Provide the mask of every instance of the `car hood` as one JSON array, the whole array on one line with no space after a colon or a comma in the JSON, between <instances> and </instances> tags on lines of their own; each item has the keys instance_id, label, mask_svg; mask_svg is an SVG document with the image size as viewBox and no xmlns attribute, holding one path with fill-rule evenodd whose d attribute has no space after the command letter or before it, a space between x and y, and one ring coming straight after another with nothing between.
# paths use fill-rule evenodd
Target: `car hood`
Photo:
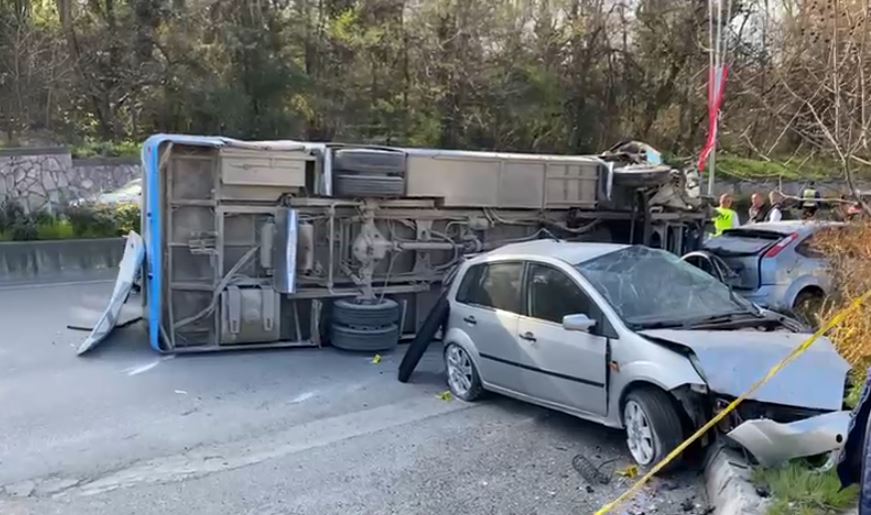
<instances>
[{"instance_id":1,"label":"car hood","mask_svg":"<svg viewBox=\"0 0 871 515\"><path fill-rule=\"evenodd\" d=\"M811 335L783 332L690 330L658 329L640 331L639 333L652 339L680 345L690 349L697 357L710 390L717 393L736 397L745 392L756 382L765 376L767 372ZM842 410L847 373L850 367L838 353L829 339L821 337L806 352L784 368L755 394L750 398L763 402L822 410Z\"/></svg>"}]
</instances>

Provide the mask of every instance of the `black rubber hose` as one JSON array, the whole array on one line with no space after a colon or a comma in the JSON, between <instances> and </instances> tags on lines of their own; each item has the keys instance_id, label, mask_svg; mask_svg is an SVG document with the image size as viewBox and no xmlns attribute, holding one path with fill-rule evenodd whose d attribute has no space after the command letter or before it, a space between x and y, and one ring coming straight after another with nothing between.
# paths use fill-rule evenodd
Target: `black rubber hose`
<instances>
[{"instance_id":1,"label":"black rubber hose","mask_svg":"<svg viewBox=\"0 0 871 515\"><path fill-rule=\"evenodd\" d=\"M415 338L409 346L398 368L398 380L403 383L407 382L440 327L446 323L448 318L450 305L447 299L447 290L442 293L424 321L420 329L416 334Z\"/></svg>"}]
</instances>

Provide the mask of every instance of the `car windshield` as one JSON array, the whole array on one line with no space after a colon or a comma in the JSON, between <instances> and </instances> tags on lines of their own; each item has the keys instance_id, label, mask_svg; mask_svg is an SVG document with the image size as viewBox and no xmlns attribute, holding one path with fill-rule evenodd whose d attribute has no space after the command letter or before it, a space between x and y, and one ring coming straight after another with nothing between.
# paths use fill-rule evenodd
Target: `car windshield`
<instances>
[{"instance_id":1,"label":"car windshield","mask_svg":"<svg viewBox=\"0 0 871 515\"><path fill-rule=\"evenodd\" d=\"M639 246L631 246L576 265L576 267L609 303L627 324L638 327L680 325L697 320L737 314L756 314L752 304L733 294L728 287L708 274L665 251Z\"/></svg>"}]
</instances>

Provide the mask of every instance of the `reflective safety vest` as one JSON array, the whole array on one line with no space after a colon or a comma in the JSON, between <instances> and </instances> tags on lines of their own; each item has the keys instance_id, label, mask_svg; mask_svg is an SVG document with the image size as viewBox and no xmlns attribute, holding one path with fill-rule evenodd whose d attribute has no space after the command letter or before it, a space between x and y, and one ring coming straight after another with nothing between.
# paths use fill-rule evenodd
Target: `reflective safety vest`
<instances>
[{"instance_id":1,"label":"reflective safety vest","mask_svg":"<svg viewBox=\"0 0 871 515\"><path fill-rule=\"evenodd\" d=\"M813 207L817 206L817 200L818 194L817 190L812 188L808 188L803 190L802 197L804 201L802 205L805 207Z\"/></svg>"},{"instance_id":2,"label":"reflective safety vest","mask_svg":"<svg viewBox=\"0 0 871 515\"><path fill-rule=\"evenodd\" d=\"M715 207L717 214L714 218L714 224L715 230L714 235L718 236L722 234L724 230L731 229L737 226L737 214L734 210L721 207Z\"/></svg>"}]
</instances>

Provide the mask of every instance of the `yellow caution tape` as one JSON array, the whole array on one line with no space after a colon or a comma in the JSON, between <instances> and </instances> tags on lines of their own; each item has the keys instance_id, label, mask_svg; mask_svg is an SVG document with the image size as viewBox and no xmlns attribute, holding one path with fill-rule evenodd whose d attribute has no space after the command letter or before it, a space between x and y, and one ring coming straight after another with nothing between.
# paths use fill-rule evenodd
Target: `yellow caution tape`
<instances>
[{"instance_id":1,"label":"yellow caution tape","mask_svg":"<svg viewBox=\"0 0 871 515\"><path fill-rule=\"evenodd\" d=\"M613 501L605 505L597 511L594 515L603 515L609 513L620 504L635 495L650 479L731 412L746 399L767 383L786 366L809 349L815 341L833 328L841 324L848 315L862 306L871 296L871 289L857 298L846 308L840 311L810 337L792 351L780 362L772 367L765 376L754 384L744 393L737 398L688 438L679 445L627 490Z\"/></svg>"}]
</instances>

